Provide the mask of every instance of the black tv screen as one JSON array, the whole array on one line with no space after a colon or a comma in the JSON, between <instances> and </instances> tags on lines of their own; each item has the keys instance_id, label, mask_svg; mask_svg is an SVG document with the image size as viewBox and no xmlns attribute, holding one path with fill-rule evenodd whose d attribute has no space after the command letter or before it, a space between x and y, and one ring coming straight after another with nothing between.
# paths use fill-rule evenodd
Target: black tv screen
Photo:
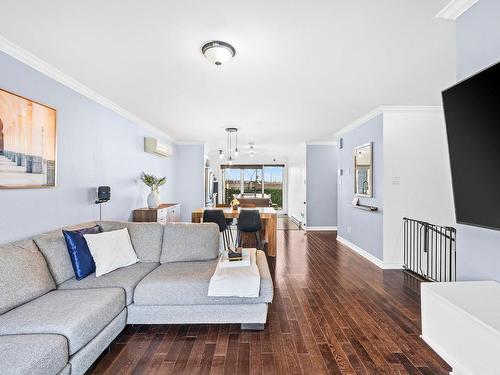
<instances>
[{"instance_id":1,"label":"black tv screen","mask_svg":"<svg viewBox=\"0 0 500 375\"><path fill-rule=\"evenodd\" d=\"M465 80L446 90L442 94L445 114L455 207L457 222L472 225L495 229L500 229L500 63L497 64Z\"/></svg>"}]
</instances>

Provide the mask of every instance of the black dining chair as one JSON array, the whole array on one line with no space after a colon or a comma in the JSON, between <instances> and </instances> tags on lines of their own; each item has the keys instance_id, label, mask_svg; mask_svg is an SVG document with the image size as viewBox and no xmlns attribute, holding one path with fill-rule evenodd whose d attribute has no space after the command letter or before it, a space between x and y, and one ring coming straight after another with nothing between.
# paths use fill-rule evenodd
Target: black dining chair
<instances>
[{"instance_id":1,"label":"black dining chair","mask_svg":"<svg viewBox=\"0 0 500 375\"><path fill-rule=\"evenodd\" d=\"M237 229L237 246L241 246L242 238L242 233L253 233L255 237L257 244L257 248L260 249L262 248L262 243L260 233L262 226L260 215L260 213L258 210L250 209L241 209L238 220Z\"/></svg>"},{"instance_id":2,"label":"black dining chair","mask_svg":"<svg viewBox=\"0 0 500 375\"><path fill-rule=\"evenodd\" d=\"M203 215L203 222L207 223L208 222L216 223L219 226L219 230L222 235L224 244L224 250L230 250L230 245L234 242L233 239L232 233L226 221L223 210L216 209L212 210L205 209Z\"/></svg>"},{"instance_id":3,"label":"black dining chair","mask_svg":"<svg viewBox=\"0 0 500 375\"><path fill-rule=\"evenodd\" d=\"M230 204L216 204L216 207L219 208L227 208L231 207ZM232 218L226 218L226 222L229 226L233 225L234 219Z\"/></svg>"}]
</instances>

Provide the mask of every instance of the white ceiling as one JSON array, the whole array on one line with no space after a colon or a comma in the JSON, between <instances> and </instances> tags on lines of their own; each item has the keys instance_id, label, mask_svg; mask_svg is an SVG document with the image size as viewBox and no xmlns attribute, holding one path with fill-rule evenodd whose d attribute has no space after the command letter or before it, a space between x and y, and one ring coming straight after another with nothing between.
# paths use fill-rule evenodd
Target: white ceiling
<instances>
[{"instance_id":1,"label":"white ceiling","mask_svg":"<svg viewBox=\"0 0 500 375\"><path fill-rule=\"evenodd\" d=\"M292 151L298 142L332 139L335 132L379 105L440 105L440 91L455 81L455 24L434 17L448 0L323 0L311 1L269 0L177 1L155 0L94 0L78 1L0 0L0 34L151 124L163 130L178 141L206 141L213 152L225 145L224 127L238 126L240 145L253 141L260 153L279 156ZM201 54L200 47L214 38L231 43L237 50L235 58L220 68L210 65Z\"/></svg>"}]
</instances>

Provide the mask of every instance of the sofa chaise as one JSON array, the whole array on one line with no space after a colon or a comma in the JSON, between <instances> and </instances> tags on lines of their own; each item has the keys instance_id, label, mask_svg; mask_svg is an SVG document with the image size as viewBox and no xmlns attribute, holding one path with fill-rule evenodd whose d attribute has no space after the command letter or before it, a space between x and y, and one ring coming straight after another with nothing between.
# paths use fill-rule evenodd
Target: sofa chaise
<instances>
[{"instance_id":1,"label":"sofa chaise","mask_svg":"<svg viewBox=\"0 0 500 375\"><path fill-rule=\"evenodd\" d=\"M219 246L219 232L216 224L172 224L113 222L97 222L103 231L127 228L139 262L98 277L93 274L79 281L76 280L62 231L58 230L36 236L34 238L0 246L0 374L84 374L101 354L128 324L189 324L240 323L243 329L263 329L267 316L268 305L273 299L273 285L265 254L257 250L257 265L261 274L260 294L257 298L207 297L209 282L218 262ZM91 226L97 223L87 223L66 229L77 229Z\"/></svg>"}]
</instances>

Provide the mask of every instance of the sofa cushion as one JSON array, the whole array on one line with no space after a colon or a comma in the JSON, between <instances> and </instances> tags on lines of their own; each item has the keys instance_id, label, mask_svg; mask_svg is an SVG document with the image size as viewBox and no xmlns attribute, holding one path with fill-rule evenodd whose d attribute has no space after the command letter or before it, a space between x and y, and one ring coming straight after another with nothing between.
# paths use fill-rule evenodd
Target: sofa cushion
<instances>
[{"instance_id":1,"label":"sofa cushion","mask_svg":"<svg viewBox=\"0 0 500 375\"><path fill-rule=\"evenodd\" d=\"M91 233L95 234L101 231L101 227L97 225L92 227L73 231L64 230L62 231L66 242L68 251L72 264L75 276L78 280L82 279L95 272L95 263L83 235Z\"/></svg>"},{"instance_id":2,"label":"sofa cushion","mask_svg":"<svg viewBox=\"0 0 500 375\"><path fill-rule=\"evenodd\" d=\"M116 317L93 339L76 353L70 357L71 370L71 374L87 374L94 373L97 371L88 371L89 369L99 356L111 345L113 341L123 330L126 326L127 323L128 309L125 309Z\"/></svg>"},{"instance_id":3,"label":"sofa cushion","mask_svg":"<svg viewBox=\"0 0 500 375\"><path fill-rule=\"evenodd\" d=\"M129 232L132 244L139 260L142 262L159 262L163 237L163 225L158 223L138 223L124 222L102 221L98 223L104 232L127 228Z\"/></svg>"},{"instance_id":4,"label":"sofa cushion","mask_svg":"<svg viewBox=\"0 0 500 375\"><path fill-rule=\"evenodd\" d=\"M60 335L36 335L12 335L0 336L0 373L7 375L20 375L24 374L29 375L49 375L58 374L65 367L69 360L68 349L68 344L66 338Z\"/></svg>"},{"instance_id":5,"label":"sofa cushion","mask_svg":"<svg viewBox=\"0 0 500 375\"><path fill-rule=\"evenodd\" d=\"M0 335L17 334L57 334L65 336L68 341L70 356L76 352L91 340L125 308L125 292L119 288L102 289L56 290L48 293L41 297L16 308L0 316Z\"/></svg>"},{"instance_id":6,"label":"sofa cushion","mask_svg":"<svg viewBox=\"0 0 500 375\"><path fill-rule=\"evenodd\" d=\"M219 254L219 237L220 237L218 225L214 223L166 223L164 230L163 242L160 263L195 261L203 261L216 259Z\"/></svg>"},{"instance_id":7,"label":"sofa cushion","mask_svg":"<svg viewBox=\"0 0 500 375\"><path fill-rule=\"evenodd\" d=\"M159 263L137 263L130 266L118 269L100 277L97 277L93 274L79 281L74 278L68 280L57 287L60 289L85 289L98 288L119 287L125 290L126 296L126 304L128 305L133 302L133 295L135 287L143 278L157 267L159 266Z\"/></svg>"},{"instance_id":8,"label":"sofa cushion","mask_svg":"<svg viewBox=\"0 0 500 375\"><path fill-rule=\"evenodd\" d=\"M211 297L207 296L209 283L217 265L218 259L209 261L197 262L185 262L167 263L160 266L143 279L137 286L134 293L134 305L178 305L223 304L260 303L267 303L272 301L273 295L273 285L265 255L262 251L257 251L257 263L261 277L260 294L258 298L226 297Z\"/></svg>"},{"instance_id":9,"label":"sofa cushion","mask_svg":"<svg viewBox=\"0 0 500 375\"><path fill-rule=\"evenodd\" d=\"M42 295L55 288L55 284L43 255L40 253L32 240L26 240L12 243L0 246L0 315L18 306Z\"/></svg>"},{"instance_id":10,"label":"sofa cushion","mask_svg":"<svg viewBox=\"0 0 500 375\"><path fill-rule=\"evenodd\" d=\"M57 285L75 276L75 275L64 237L61 229L57 229L34 237L34 241L44 256L48 264L51 273ZM95 225L94 221L89 223L84 223L64 228L67 230L76 230L91 227Z\"/></svg>"},{"instance_id":11,"label":"sofa cushion","mask_svg":"<svg viewBox=\"0 0 500 375\"><path fill-rule=\"evenodd\" d=\"M96 265L95 273L97 277L104 275L117 269L133 265L139 261L131 242L129 233L127 228L119 230L94 234L83 234Z\"/></svg>"}]
</instances>

